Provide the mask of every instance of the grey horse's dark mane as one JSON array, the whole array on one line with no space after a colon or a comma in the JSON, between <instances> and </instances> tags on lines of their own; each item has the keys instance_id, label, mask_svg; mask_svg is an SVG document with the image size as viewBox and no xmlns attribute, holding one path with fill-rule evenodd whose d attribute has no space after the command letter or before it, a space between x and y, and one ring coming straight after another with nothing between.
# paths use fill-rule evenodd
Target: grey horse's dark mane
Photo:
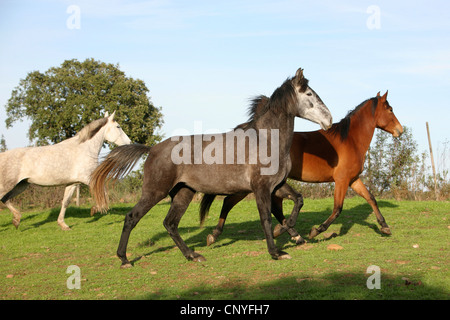
<instances>
[{"instance_id":1,"label":"grey horse's dark mane","mask_svg":"<svg viewBox=\"0 0 450 320\"><path fill-rule=\"evenodd\" d=\"M82 143L94 137L103 126L105 126L108 121L108 117L103 117L105 118L98 119L92 122L87 125L76 134L76 136L79 136L79 143Z\"/></svg>"},{"instance_id":2,"label":"grey horse's dark mane","mask_svg":"<svg viewBox=\"0 0 450 320\"><path fill-rule=\"evenodd\" d=\"M253 127L258 119L263 115L270 110L274 110L276 114L277 113L282 110L285 109L296 100L295 89L292 83L292 78L288 78L281 86L274 91L270 98L263 95L257 96L250 100L250 105L248 110L248 114L249 118L247 122L240 125L235 128L247 129ZM300 90L305 91L308 86L308 79L302 77L298 83L300 86Z\"/></svg>"}]
</instances>

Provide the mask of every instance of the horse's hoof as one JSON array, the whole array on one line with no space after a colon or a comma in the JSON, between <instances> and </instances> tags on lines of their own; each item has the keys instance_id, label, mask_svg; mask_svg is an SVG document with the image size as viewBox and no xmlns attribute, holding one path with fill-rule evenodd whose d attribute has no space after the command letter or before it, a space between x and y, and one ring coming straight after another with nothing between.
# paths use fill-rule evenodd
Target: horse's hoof
<instances>
[{"instance_id":1,"label":"horse's hoof","mask_svg":"<svg viewBox=\"0 0 450 320\"><path fill-rule=\"evenodd\" d=\"M382 229L381 227L381 232L384 234L388 235L392 235L392 234L389 227L383 227Z\"/></svg>"},{"instance_id":2,"label":"horse's hoof","mask_svg":"<svg viewBox=\"0 0 450 320\"><path fill-rule=\"evenodd\" d=\"M59 225L61 229L62 230L67 231L72 229L68 226L69 225L64 224L59 224Z\"/></svg>"},{"instance_id":3,"label":"horse's hoof","mask_svg":"<svg viewBox=\"0 0 450 320\"><path fill-rule=\"evenodd\" d=\"M129 262L124 262L126 263L121 263L123 264L119 267L122 269L132 268L133 267L131 263Z\"/></svg>"},{"instance_id":4,"label":"horse's hoof","mask_svg":"<svg viewBox=\"0 0 450 320\"><path fill-rule=\"evenodd\" d=\"M211 234L210 233L207 237L207 246L209 246L213 244L214 242L215 244L215 237Z\"/></svg>"},{"instance_id":5,"label":"horse's hoof","mask_svg":"<svg viewBox=\"0 0 450 320\"><path fill-rule=\"evenodd\" d=\"M292 258L289 254L285 253L287 254L280 255L278 258L278 260L292 259Z\"/></svg>"},{"instance_id":6,"label":"horse's hoof","mask_svg":"<svg viewBox=\"0 0 450 320\"><path fill-rule=\"evenodd\" d=\"M280 251L276 254L272 255L272 258L275 260L280 260L291 259L291 256L287 253L283 251Z\"/></svg>"},{"instance_id":7,"label":"horse's hoof","mask_svg":"<svg viewBox=\"0 0 450 320\"><path fill-rule=\"evenodd\" d=\"M286 231L284 227L280 224L277 224L274 229L273 233L273 237L276 238L278 237Z\"/></svg>"},{"instance_id":8,"label":"horse's hoof","mask_svg":"<svg viewBox=\"0 0 450 320\"><path fill-rule=\"evenodd\" d=\"M197 253L195 253L187 257L187 259L195 262L202 262L206 261L206 258L205 258L201 255Z\"/></svg>"},{"instance_id":9,"label":"horse's hoof","mask_svg":"<svg viewBox=\"0 0 450 320\"><path fill-rule=\"evenodd\" d=\"M206 260L207 259L202 256L200 256L193 259L194 262L205 262Z\"/></svg>"},{"instance_id":10,"label":"horse's hoof","mask_svg":"<svg viewBox=\"0 0 450 320\"><path fill-rule=\"evenodd\" d=\"M299 235L295 237L290 238L298 245L301 245L307 242Z\"/></svg>"},{"instance_id":11,"label":"horse's hoof","mask_svg":"<svg viewBox=\"0 0 450 320\"><path fill-rule=\"evenodd\" d=\"M14 219L13 220L12 222L16 229L18 229L18 228L20 224L20 220L18 221Z\"/></svg>"},{"instance_id":12,"label":"horse's hoof","mask_svg":"<svg viewBox=\"0 0 450 320\"><path fill-rule=\"evenodd\" d=\"M313 227L310 232L309 234L309 238L312 239L318 235L319 234L320 234L319 230L318 229Z\"/></svg>"}]
</instances>

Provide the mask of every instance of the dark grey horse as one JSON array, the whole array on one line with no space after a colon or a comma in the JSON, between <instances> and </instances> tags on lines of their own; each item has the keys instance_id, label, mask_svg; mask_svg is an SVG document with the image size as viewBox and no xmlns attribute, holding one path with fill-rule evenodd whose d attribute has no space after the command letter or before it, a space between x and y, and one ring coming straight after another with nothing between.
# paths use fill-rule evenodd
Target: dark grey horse
<instances>
[{"instance_id":1,"label":"dark grey horse","mask_svg":"<svg viewBox=\"0 0 450 320\"><path fill-rule=\"evenodd\" d=\"M188 247L178 233L178 224L196 192L227 195L246 192L254 192L269 253L275 259L285 259L291 256L275 247L271 226L271 193L283 186L291 167L289 152L292 141L295 117L301 117L317 123L324 129L328 129L332 123L332 116L317 94L308 85L308 81L303 75L303 70L299 69L294 77L287 79L280 87L276 89L263 108L250 108L250 121L242 128L226 133L211 135L199 135L170 138L152 147L137 144L117 147L110 153L92 175L90 187L99 208L105 210L108 205L105 185L107 180L119 178L127 173L145 152L149 154L144 166L144 173L142 195L138 203L126 216L117 254L122 262L122 268L131 266L125 254L130 233L139 221L151 208L168 195L172 198L171 206L163 223L171 237L187 259L204 262L205 258Z\"/></svg>"}]
</instances>

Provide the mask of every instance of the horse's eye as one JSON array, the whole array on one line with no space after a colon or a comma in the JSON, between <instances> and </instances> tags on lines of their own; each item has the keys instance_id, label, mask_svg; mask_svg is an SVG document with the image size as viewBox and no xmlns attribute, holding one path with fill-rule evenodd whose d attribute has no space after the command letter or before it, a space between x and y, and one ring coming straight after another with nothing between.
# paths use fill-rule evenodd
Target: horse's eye
<instances>
[{"instance_id":1,"label":"horse's eye","mask_svg":"<svg viewBox=\"0 0 450 320\"><path fill-rule=\"evenodd\" d=\"M307 96L312 96L312 93L310 91L308 94L307 92Z\"/></svg>"}]
</instances>

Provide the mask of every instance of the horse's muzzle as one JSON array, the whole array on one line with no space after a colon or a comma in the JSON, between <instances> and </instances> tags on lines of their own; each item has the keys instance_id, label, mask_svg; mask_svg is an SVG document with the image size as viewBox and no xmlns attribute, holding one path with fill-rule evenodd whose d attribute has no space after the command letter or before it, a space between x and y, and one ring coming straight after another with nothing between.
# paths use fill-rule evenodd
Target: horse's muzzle
<instances>
[{"instance_id":1,"label":"horse's muzzle","mask_svg":"<svg viewBox=\"0 0 450 320\"><path fill-rule=\"evenodd\" d=\"M397 126L394 130L393 136L396 137L396 138L401 136L403 132L404 131L402 126L398 127Z\"/></svg>"},{"instance_id":2,"label":"horse's muzzle","mask_svg":"<svg viewBox=\"0 0 450 320\"><path fill-rule=\"evenodd\" d=\"M330 121L325 123L321 121L320 124L321 128L325 131L331 128L333 123L332 120L332 118L331 118L328 120Z\"/></svg>"}]
</instances>

